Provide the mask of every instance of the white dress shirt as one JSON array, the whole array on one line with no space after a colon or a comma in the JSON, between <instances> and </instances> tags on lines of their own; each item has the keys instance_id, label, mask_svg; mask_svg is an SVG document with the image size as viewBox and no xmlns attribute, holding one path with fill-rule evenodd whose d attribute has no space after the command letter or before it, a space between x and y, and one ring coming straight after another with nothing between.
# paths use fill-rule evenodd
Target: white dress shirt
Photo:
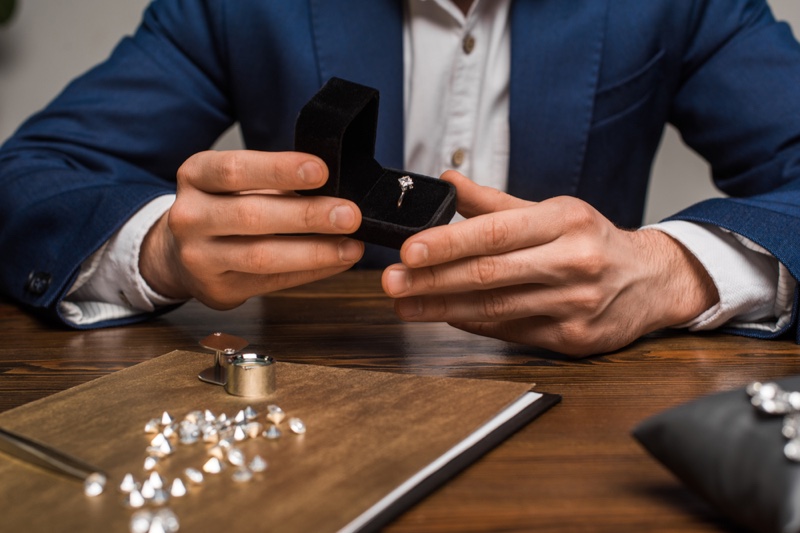
<instances>
[{"instance_id":1,"label":"white dress shirt","mask_svg":"<svg viewBox=\"0 0 800 533\"><path fill-rule=\"evenodd\" d=\"M466 16L449 0L407 0L404 28L405 168L423 175L439 176L444 170L455 168L478 183L505 190L509 157L510 0L475 0ZM683 326L692 329L712 329L724 324L768 331L782 330L790 319L795 282L784 266L762 248L751 241L721 229L687 222L674 221L648 226L665 232L686 246L708 271L720 295L720 302ZM146 231L170 206L175 197L171 195L154 200L129 221L105 246L84 263L82 272L61 307L62 314L75 324L88 325L99 321L153 311L156 307L177 302L153 292L138 271L139 250Z\"/></svg>"}]
</instances>

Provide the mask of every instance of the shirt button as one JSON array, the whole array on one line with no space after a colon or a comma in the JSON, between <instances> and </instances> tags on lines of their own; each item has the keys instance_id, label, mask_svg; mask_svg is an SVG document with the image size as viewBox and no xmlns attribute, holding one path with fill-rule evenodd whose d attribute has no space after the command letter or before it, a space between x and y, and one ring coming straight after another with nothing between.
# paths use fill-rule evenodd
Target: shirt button
<instances>
[{"instance_id":1,"label":"shirt button","mask_svg":"<svg viewBox=\"0 0 800 533\"><path fill-rule=\"evenodd\" d=\"M465 153L463 149L456 149L452 154L451 158L451 162L454 167L459 167L463 164L465 157Z\"/></svg>"},{"instance_id":2,"label":"shirt button","mask_svg":"<svg viewBox=\"0 0 800 533\"><path fill-rule=\"evenodd\" d=\"M467 34L464 38L462 42L462 48L465 54L470 54L474 50L475 44L475 38L471 34Z\"/></svg>"}]
</instances>

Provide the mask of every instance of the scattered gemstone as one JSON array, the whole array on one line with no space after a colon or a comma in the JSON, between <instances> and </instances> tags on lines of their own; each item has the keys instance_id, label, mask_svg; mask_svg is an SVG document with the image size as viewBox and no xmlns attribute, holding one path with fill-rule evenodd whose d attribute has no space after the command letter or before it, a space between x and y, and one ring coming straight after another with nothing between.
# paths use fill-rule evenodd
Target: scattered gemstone
<instances>
[{"instance_id":1,"label":"scattered gemstone","mask_svg":"<svg viewBox=\"0 0 800 533\"><path fill-rule=\"evenodd\" d=\"M263 429L263 425L258 422L250 422L246 424L244 429L249 438L256 438L262 433Z\"/></svg>"},{"instance_id":2,"label":"scattered gemstone","mask_svg":"<svg viewBox=\"0 0 800 533\"><path fill-rule=\"evenodd\" d=\"M224 448L218 445L216 445L208 450L208 455L215 457L221 460L225 459L226 452Z\"/></svg>"},{"instance_id":3,"label":"scattered gemstone","mask_svg":"<svg viewBox=\"0 0 800 533\"><path fill-rule=\"evenodd\" d=\"M164 480L161 475L157 471L152 471L148 479L151 486L156 489L161 489L165 486Z\"/></svg>"},{"instance_id":4,"label":"scattered gemstone","mask_svg":"<svg viewBox=\"0 0 800 533\"><path fill-rule=\"evenodd\" d=\"M179 529L179 522L177 516L171 509L166 508L158 511L154 517L152 522L159 522L162 526L164 533L176 533ZM153 533L152 530L148 533Z\"/></svg>"},{"instance_id":5,"label":"scattered gemstone","mask_svg":"<svg viewBox=\"0 0 800 533\"><path fill-rule=\"evenodd\" d=\"M143 496L145 500L151 500L155 495L156 490L152 485L148 479L143 482L140 491L141 495Z\"/></svg>"},{"instance_id":6,"label":"scattered gemstone","mask_svg":"<svg viewBox=\"0 0 800 533\"><path fill-rule=\"evenodd\" d=\"M236 448L230 448L227 452L227 458L228 462L235 466L243 466L245 463L245 458L244 454L240 449Z\"/></svg>"},{"instance_id":7,"label":"scattered gemstone","mask_svg":"<svg viewBox=\"0 0 800 533\"><path fill-rule=\"evenodd\" d=\"M215 474L220 473L223 468L223 463L216 457L212 457L203 465L203 469L206 473Z\"/></svg>"},{"instance_id":8,"label":"scattered gemstone","mask_svg":"<svg viewBox=\"0 0 800 533\"><path fill-rule=\"evenodd\" d=\"M159 461L157 457L153 456L149 456L145 458L144 465L144 470L147 471L151 471L157 467Z\"/></svg>"},{"instance_id":9,"label":"scattered gemstone","mask_svg":"<svg viewBox=\"0 0 800 533\"><path fill-rule=\"evenodd\" d=\"M144 429L145 433L149 433L150 434L155 433L159 433L161 428L159 419L152 419L146 423Z\"/></svg>"},{"instance_id":10,"label":"scattered gemstone","mask_svg":"<svg viewBox=\"0 0 800 533\"><path fill-rule=\"evenodd\" d=\"M280 438L282 433L279 428L275 425L271 425L263 432L263 436L268 439L273 440Z\"/></svg>"},{"instance_id":11,"label":"scattered gemstone","mask_svg":"<svg viewBox=\"0 0 800 533\"><path fill-rule=\"evenodd\" d=\"M233 437L234 441L239 442L246 440L248 438L248 434L245 431L241 426L236 426L235 431L234 429Z\"/></svg>"},{"instance_id":12,"label":"scattered gemstone","mask_svg":"<svg viewBox=\"0 0 800 533\"><path fill-rule=\"evenodd\" d=\"M253 420L257 418L258 414L252 406L247 406L244 411L246 419L249 421Z\"/></svg>"},{"instance_id":13,"label":"scattered gemstone","mask_svg":"<svg viewBox=\"0 0 800 533\"><path fill-rule=\"evenodd\" d=\"M195 484L201 484L204 479L203 473L199 470L194 468L188 468L183 472L188 480Z\"/></svg>"},{"instance_id":14,"label":"scattered gemstone","mask_svg":"<svg viewBox=\"0 0 800 533\"><path fill-rule=\"evenodd\" d=\"M138 511L131 516L129 527L130 533L149 533L154 514L148 510L141 510L143 511Z\"/></svg>"},{"instance_id":15,"label":"scattered gemstone","mask_svg":"<svg viewBox=\"0 0 800 533\"><path fill-rule=\"evenodd\" d=\"M239 423L245 422L246 420L246 416L244 410L239 410L241 411L238 411L234 418L234 422Z\"/></svg>"},{"instance_id":16,"label":"scattered gemstone","mask_svg":"<svg viewBox=\"0 0 800 533\"><path fill-rule=\"evenodd\" d=\"M171 496L176 497L181 497L186 495L187 491L186 486L180 478L175 478L172 483L169 492Z\"/></svg>"},{"instance_id":17,"label":"scattered gemstone","mask_svg":"<svg viewBox=\"0 0 800 533\"><path fill-rule=\"evenodd\" d=\"M124 493L129 493L136 489L137 489L137 484L132 474L127 472L124 476L119 486L119 490Z\"/></svg>"},{"instance_id":18,"label":"scattered gemstone","mask_svg":"<svg viewBox=\"0 0 800 533\"><path fill-rule=\"evenodd\" d=\"M294 417L289 419L289 425L292 432L299 435L306 433L306 426L304 422L298 418Z\"/></svg>"},{"instance_id":19,"label":"scattered gemstone","mask_svg":"<svg viewBox=\"0 0 800 533\"><path fill-rule=\"evenodd\" d=\"M103 493L106 482L106 476L100 473L95 472L86 477L84 484L84 493L88 496L92 497L97 496Z\"/></svg>"},{"instance_id":20,"label":"scattered gemstone","mask_svg":"<svg viewBox=\"0 0 800 533\"><path fill-rule=\"evenodd\" d=\"M126 507L139 509L144 506L146 502L145 498L138 489L135 489L126 495L123 503Z\"/></svg>"},{"instance_id":21,"label":"scattered gemstone","mask_svg":"<svg viewBox=\"0 0 800 533\"><path fill-rule=\"evenodd\" d=\"M256 455L251 461L248 466L252 472L261 472L265 471L267 467L267 463L260 455Z\"/></svg>"},{"instance_id":22,"label":"scattered gemstone","mask_svg":"<svg viewBox=\"0 0 800 533\"><path fill-rule=\"evenodd\" d=\"M150 501L153 505L160 506L165 505L169 501L170 495L166 490L162 489L156 489L153 497Z\"/></svg>"},{"instance_id":23,"label":"scattered gemstone","mask_svg":"<svg viewBox=\"0 0 800 533\"><path fill-rule=\"evenodd\" d=\"M233 473L232 477L234 481L239 482L246 482L250 481L253 477L253 473L248 469L244 467L240 467Z\"/></svg>"},{"instance_id":24,"label":"scattered gemstone","mask_svg":"<svg viewBox=\"0 0 800 533\"><path fill-rule=\"evenodd\" d=\"M174 419L173 418L168 412L164 411L162 414L160 421L161 425L165 427L168 426L173 423Z\"/></svg>"},{"instance_id":25,"label":"scattered gemstone","mask_svg":"<svg viewBox=\"0 0 800 533\"><path fill-rule=\"evenodd\" d=\"M266 418L275 424L280 424L284 419L286 415L284 411L278 406L274 404L270 404L267 408L267 413Z\"/></svg>"}]
</instances>

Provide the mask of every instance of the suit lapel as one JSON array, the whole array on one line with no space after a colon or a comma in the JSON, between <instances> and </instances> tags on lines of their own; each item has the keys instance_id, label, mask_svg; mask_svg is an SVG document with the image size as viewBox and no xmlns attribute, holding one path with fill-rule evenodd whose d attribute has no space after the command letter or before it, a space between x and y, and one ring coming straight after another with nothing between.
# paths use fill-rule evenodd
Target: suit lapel
<instances>
[{"instance_id":1,"label":"suit lapel","mask_svg":"<svg viewBox=\"0 0 800 533\"><path fill-rule=\"evenodd\" d=\"M320 84L335 76L375 88L380 91L380 103L375 157L384 167L403 168L403 97L402 2L395 0L310 0L313 31L320 73Z\"/></svg>"},{"instance_id":2,"label":"suit lapel","mask_svg":"<svg viewBox=\"0 0 800 533\"><path fill-rule=\"evenodd\" d=\"M581 174L590 124L603 44L605 36L607 0L516 0L512 6L511 21L512 59L510 87L510 117L511 143L508 190L516 196L538 200L561 194L575 194Z\"/></svg>"}]
</instances>

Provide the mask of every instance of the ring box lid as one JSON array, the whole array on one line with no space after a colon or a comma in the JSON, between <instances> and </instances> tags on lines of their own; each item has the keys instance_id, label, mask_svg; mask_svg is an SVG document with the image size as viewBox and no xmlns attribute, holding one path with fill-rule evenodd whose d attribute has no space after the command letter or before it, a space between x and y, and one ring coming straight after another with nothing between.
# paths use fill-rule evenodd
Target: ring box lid
<instances>
[{"instance_id":1,"label":"ring box lid","mask_svg":"<svg viewBox=\"0 0 800 533\"><path fill-rule=\"evenodd\" d=\"M296 122L295 147L296 151L315 154L328 165L329 178L326 184L318 189L297 191L306 195L322 195L345 198L356 203L362 211L362 226L351 236L365 241L398 249L408 237L427 228L448 223L455 213L456 190L450 183L431 177L399 170L384 168L374 159L380 93L375 89L338 78L331 78L302 109ZM413 188L406 191L401 206L396 206L402 190L398 180L405 175L413 178Z\"/></svg>"}]
</instances>

